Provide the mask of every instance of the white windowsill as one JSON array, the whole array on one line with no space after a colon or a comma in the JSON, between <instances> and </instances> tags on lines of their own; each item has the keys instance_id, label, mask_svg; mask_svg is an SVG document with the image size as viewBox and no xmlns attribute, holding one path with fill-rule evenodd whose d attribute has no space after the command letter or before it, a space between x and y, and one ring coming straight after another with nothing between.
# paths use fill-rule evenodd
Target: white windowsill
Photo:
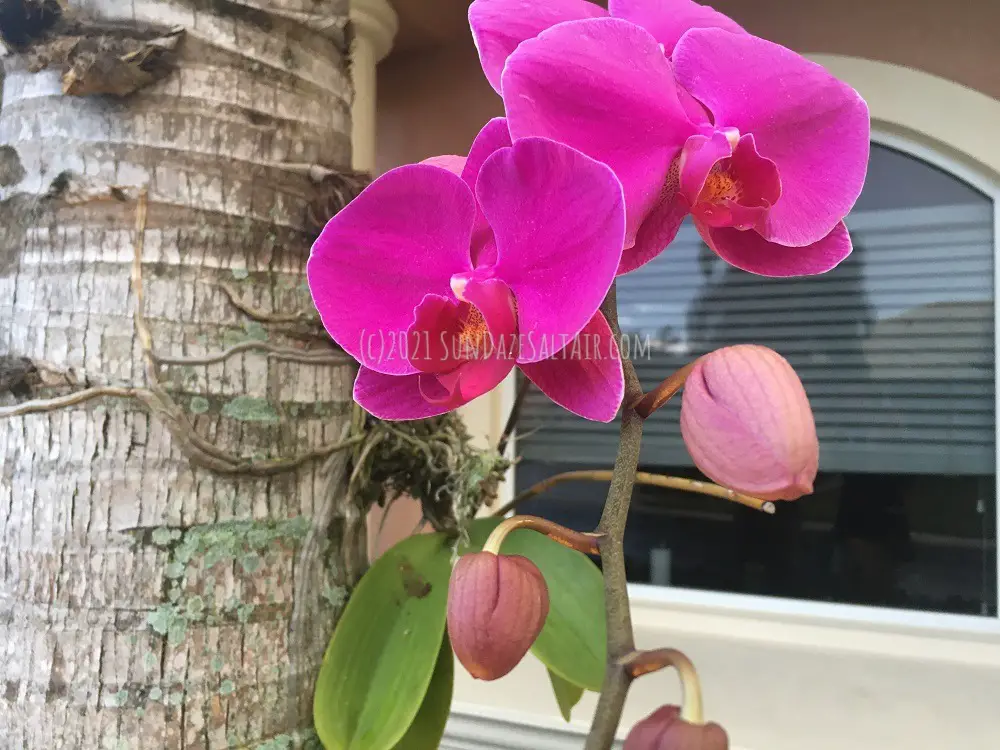
<instances>
[{"instance_id":1,"label":"white windowsill","mask_svg":"<svg viewBox=\"0 0 1000 750\"><path fill-rule=\"evenodd\" d=\"M654 632L668 622L670 632L682 632L714 637L809 648L816 647L905 659L917 659L1000 668L1000 622L997 618L933 613L702 591L631 584L630 589L634 622L637 629L648 629Z\"/></svg>"},{"instance_id":2,"label":"white windowsill","mask_svg":"<svg viewBox=\"0 0 1000 750\"><path fill-rule=\"evenodd\" d=\"M580 722L567 723L560 721L539 720L527 715L470 704L454 704L446 729L445 738L441 746L443 750L579 750L587 734L587 726ZM741 746L733 745L730 750L750 750ZM621 749L622 739L614 744L615 750Z\"/></svg>"},{"instance_id":3,"label":"white windowsill","mask_svg":"<svg viewBox=\"0 0 1000 750\"><path fill-rule=\"evenodd\" d=\"M790 612L798 602L666 590L671 594L687 594L691 602L655 600L648 587L633 587L633 618L638 648L672 645L685 651L695 663L702 678L707 717L726 726L735 750L937 750L956 747L1000 748L1000 719L993 698L1000 693L1000 637L994 620L982 618L983 628L952 626L978 623L978 618L947 618L905 623L890 621L877 609L820 605L826 613ZM443 747L452 750L480 748L548 750L581 749L596 695L587 693L568 725L559 718L543 666L530 657L508 676L492 684L472 680L459 665L456 672L456 703ZM678 703L680 696L675 675L665 672L642 678L633 686L625 709L620 738L634 722L664 703Z\"/></svg>"}]
</instances>

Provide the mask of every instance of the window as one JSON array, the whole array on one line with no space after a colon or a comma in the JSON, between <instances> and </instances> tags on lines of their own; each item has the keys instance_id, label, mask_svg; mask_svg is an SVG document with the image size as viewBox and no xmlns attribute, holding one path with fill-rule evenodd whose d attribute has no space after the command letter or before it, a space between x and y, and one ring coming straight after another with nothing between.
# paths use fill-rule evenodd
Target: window
<instances>
[{"instance_id":1,"label":"window","mask_svg":"<svg viewBox=\"0 0 1000 750\"><path fill-rule=\"evenodd\" d=\"M696 356L725 344L750 342L771 346L788 358L802 378L815 413L822 448L815 494L796 503L781 503L774 517L710 498L648 487L637 488L625 541L629 581L665 586L992 617L997 616L995 322L994 276L996 239L993 199L960 178L895 148L873 143L867 187L848 220L856 251L835 271L820 277L778 280L755 277L727 266L703 245L693 227L685 226L670 248L647 266L618 280L622 333L650 344L647 352L634 352L638 373L647 389ZM590 423L564 412L534 390L524 406L516 481L518 491L563 470L611 467L617 443L617 426ZM677 428L679 403L673 403L646 423L641 470L698 477ZM580 529L595 526L606 489L602 484L563 484L521 508Z\"/></svg>"}]
</instances>

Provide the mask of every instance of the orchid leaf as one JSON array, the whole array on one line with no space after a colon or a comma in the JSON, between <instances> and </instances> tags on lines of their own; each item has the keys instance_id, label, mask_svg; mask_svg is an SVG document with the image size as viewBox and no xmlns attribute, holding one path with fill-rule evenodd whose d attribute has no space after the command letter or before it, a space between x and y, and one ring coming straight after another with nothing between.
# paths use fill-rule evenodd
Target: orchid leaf
<instances>
[{"instance_id":1,"label":"orchid leaf","mask_svg":"<svg viewBox=\"0 0 1000 750\"><path fill-rule=\"evenodd\" d=\"M377 560L359 582L333 635L320 672L314 699L314 719L316 730L326 750L393 750L400 742L418 719L422 728L436 723L420 713L438 672L446 668L439 665L445 631L446 600L452 550L443 534L415 535L398 543ZM427 712L438 717L444 689L435 685ZM436 677L441 683L448 682L444 676Z\"/></svg>"},{"instance_id":2,"label":"orchid leaf","mask_svg":"<svg viewBox=\"0 0 1000 750\"><path fill-rule=\"evenodd\" d=\"M571 719L571 713L573 709L580 701L584 692L584 688L569 682L555 673L551 669L547 669L547 671L558 706L563 719L568 723Z\"/></svg>"},{"instance_id":3,"label":"orchid leaf","mask_svg":"<svg viewBox=\"0 0 1000 750\"><path fill-rule=\"evenodd\" d=\"M395 746L392 750L437 750L443 737L452 702L454 682L454 655L446 633L443 640L430 684L415 718L403 738Z\"/></svg>"}]
</instances>

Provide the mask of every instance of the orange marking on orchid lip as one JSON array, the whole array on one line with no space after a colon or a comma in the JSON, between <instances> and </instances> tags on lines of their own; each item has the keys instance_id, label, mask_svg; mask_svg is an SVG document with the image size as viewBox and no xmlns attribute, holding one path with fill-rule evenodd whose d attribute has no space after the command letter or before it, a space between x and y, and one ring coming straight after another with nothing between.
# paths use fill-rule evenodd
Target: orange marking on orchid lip
<instances>
[{"instance_id":1,"label":"orange marking on orchid lip","mask_svg":"<svg viewBox=\"0 0 1000 750\"><path fill-rule=\"evenodd\" d=\"M742 184L726 171L717 167L713 167L706 180L697 202L712 203L720 203L727 200L738 202L743 192Z\"/></svg>"},{"instance_id":2,"label":"orange marking on orchid lip","mask_svg":"<svg viewBox=\"0 0 1000 750\"><path fill-rule=\"evenodd\" d=\"M470 310L459 333L459 345L462 351L471 356L484 350L483 344L489 333L488 326L482 313L474 306L470 306Z\"/></svg>"},{"instance_id":3,"label":"orange marking on orchid lip","mask_svg":"<svg viewBox=\"0 0 1000 750\"><path fill-rule=\"evenodd\" d=\"M661 199L672 199L674 195L679 191L680 183L681 157L677 157L672 162L669 168L661 189Z\"/></svg>"}]
</instances>

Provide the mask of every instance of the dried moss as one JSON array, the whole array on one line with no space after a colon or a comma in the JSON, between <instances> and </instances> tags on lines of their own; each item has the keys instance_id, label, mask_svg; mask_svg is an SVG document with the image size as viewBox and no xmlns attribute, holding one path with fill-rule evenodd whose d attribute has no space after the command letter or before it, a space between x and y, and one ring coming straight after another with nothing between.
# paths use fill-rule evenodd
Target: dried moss
<instances>
[{"instance_id":1,"label":"dried moss","mask_svg":"<svg viewBox=\"0 0 1000 750\"><path fill-rule=\"evenodd\" d=\"M495 497L498 487L511 463L494 450L476 448L462 419L454 412L431 419L408 422L386 422L370 419L366 425L369 432L368 451L363 446L356 455L367 465L355 469L355 475L367 476L366 484L360 490L364 499L371 503L385 504L406 493L421 503L425 517L437 530L462 533L483 504Z\"/></svg>"}]
</instances>

